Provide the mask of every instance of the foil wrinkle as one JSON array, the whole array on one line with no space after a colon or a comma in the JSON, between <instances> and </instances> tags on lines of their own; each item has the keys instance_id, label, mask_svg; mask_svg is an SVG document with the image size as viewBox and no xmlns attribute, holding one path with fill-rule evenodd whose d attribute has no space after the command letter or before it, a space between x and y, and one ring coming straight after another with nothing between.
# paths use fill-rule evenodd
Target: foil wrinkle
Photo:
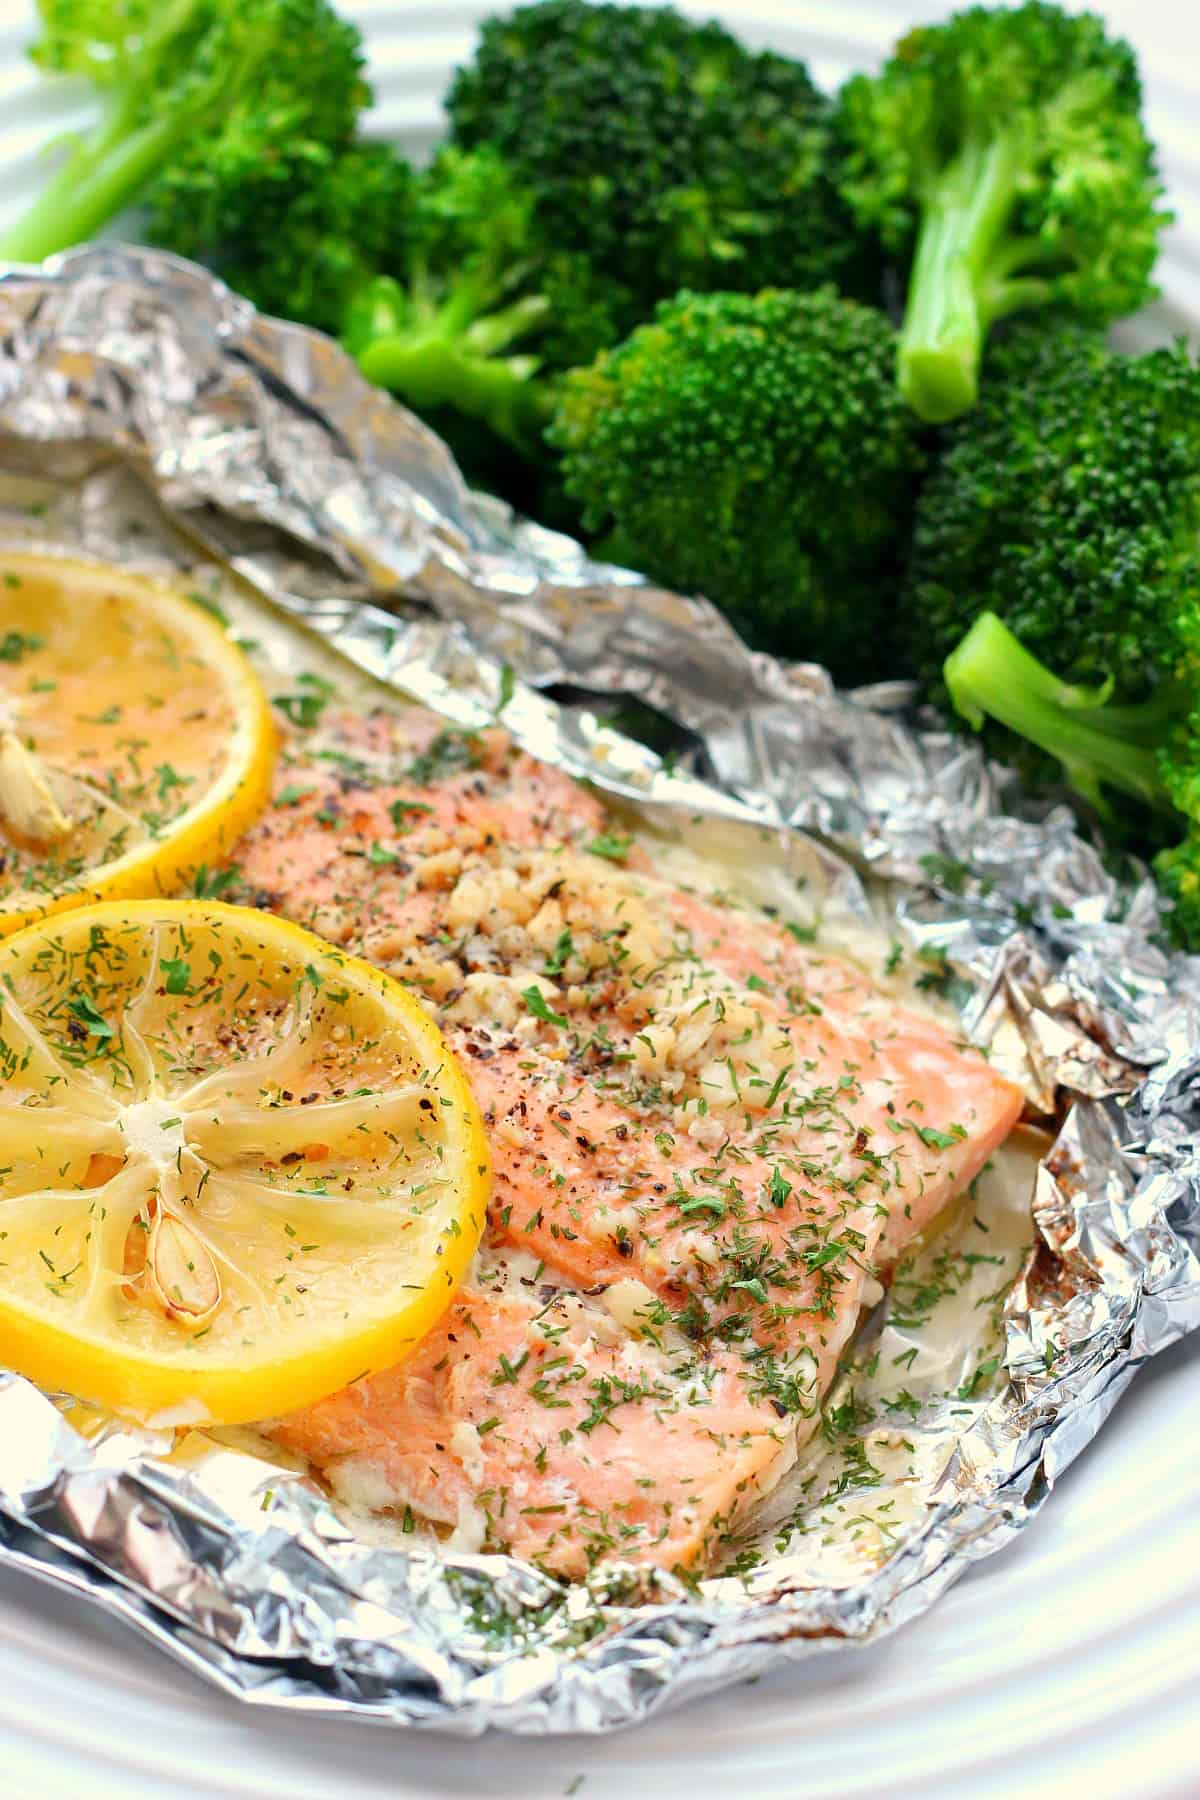
<instances>
[{"instance_id":1,"label":"foil wrinkle","mask_svg":"<svg viewBox=\"0 0 1200 1800\"><path fill-rule=\"evenodd\" d=\"M1057 1128L1032 1197L1037 1240L1006 1294L1001 1385L975 1404L925 1409L919 1426L930 1472L886 1557L858 1578L816 1586L792 1551L691 1587L665 1573L612 1566L571 1587L505 1556L457 1555L366 1541L302 1476L197 1432L182 1441L92 1418L12 1374L0 1374L0 1557L105 1608L221 1689L249 1703L462 1733L603 1731L821 1649L865 1643L921 1614L969 1564L1001 1549L1027 1526L1147 1358L1200 1324L1200 1037L1196 962L1164 950L1152 883L1116 881L1063 806L1035 806L971 744L918 715L903 683L839 695L819 667L787 665L747 649L708 602L666 592L468 491L445 446L320 335L258 315L204 270L156 251L104 245L0 276L0 469L56 484L54 502L23 528L53 547L185 567L190 549L217 558L360 668L465 724L494 716L504 664L520 678L503 721L528 749L596 785L661 828L754 833L781 860L801 854L845 906L886 911L896 934L960 1002L966 1032L1020 1073L1032 1114ZM556 685L647 700L695 735L710 781L606 730L587 706L555 704L542 690Z\"/></svg>"}]
</instances>

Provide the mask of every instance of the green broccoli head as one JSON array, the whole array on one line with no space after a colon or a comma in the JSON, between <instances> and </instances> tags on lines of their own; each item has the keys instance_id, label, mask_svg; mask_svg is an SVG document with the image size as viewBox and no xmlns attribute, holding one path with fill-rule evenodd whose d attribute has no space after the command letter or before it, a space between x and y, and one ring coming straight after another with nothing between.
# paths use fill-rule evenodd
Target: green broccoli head
<instances>
[{"instance_id":1,"label":"green broccoli head","mask_svg":"<svg viewBox=\"0 0 1200 1800\"><path fill-rule=\"evenodd\" d=\"M615 338L630 303L626 288L596 271L586 258L545 238L532 196L492 145L468 152L449 145L417 181L409 223L409 251L402 279L378 280L364 289L347 314L344 338L370 379L391 389L426 416L444 416L447 409L473 421L533 459L539 457L556 371L589 358Z\"/></svg>"},{"instance_id":2,"label":"green broccoli head","mask_svg":"<svg viewBox=\"0 0 1200 1800\"><path fill-rule=\"evenodd\" d=\"M307 181L310 169L349 143L358 113L371 97L362 76L359 35L322 0L125 0L39 0L43 32L32 53L44 67L86 75L101 88L106 107L96 127L72 141L62 166L25 215L0 237L0 256L33 261L90 237L126 206L150 201L156 238L184 254L205 257L280 216L280 195Z\"/></svg>"},{"instance_id":3,"label":"green broccoli head","mask_svg":"<svg viewBox=\"0 0 1200 1800\"><path fill-rule=\"evenodd\" d=\"M960 423L920 502L906 623L930 670L944 654L943 691L968 724L989 727L996 752L1045 774L1064 779L1103 818L1110 836L1155 859L1177 938L1200 951L1200 370L1183 344L1135 357L1114 356L1081 330L1044 338L1029 328L995 355L977 412Z\"/></svg>"},{"instance_id":4,"label":"green broccoli head","mask_svg":"<svg viewBox=\"0 0 1200 1800\"><path fill-rule=\"evenodd\" d=\"M1094 332L1056 321L1055 330L1024 324L990 352L978 406L947 431L943 452L919 499L904 607L904 636L915 670L938 697L943 662L980 612L995 612L1034 655L1046 659L1062 679L1077 686L1107 683L1115 701L1139 701L1170 675L1179 654L1176 619L1200 581L1200 376L1184 345L1135 356L1113 355Z\"/></svg>"},{"instance_id":5,"label":"green broccoli head","mask_svg":"<svg viewBox=\"0 0 1200 1800\"><path fill-rule=\"evenodd\" d=\"M971 8L938 25L917 28L902 40L880 75L853 77L840 96L837 128L846 147L842 190L862 228L875 231L892 254L911 259L911 279L898 357L901 388L921 417L940 423L964 411L976 398L981 348L992 324L1017 310L1053 306L1100 324L1136 309L1153 295L1150 277L1165 222L1154 152L1142 123L1140 80L1130 46L1108 37L1101 19L1035 0L1012 9Z\"/></svg>"},{"instance_id":6,"label":"green broccoli head","mask_svg":"<svg viewBox=\"0 0 1200 1800\"><path fill-rule=\"evenodd\" d=\"M885 316L825 289L814 292L680 294L613 351L565 378L548 440L562 453L566 491L582 504L587 527L613 533L612 551L680 591L703 591L722 607L752 644L825 662L840 679L865 679L886 669L896 573L922 458L914 423L892 380L895 339Z\"/></svg>"},{"instance_id":7,"label":"green broccoli head","mask_svg":"<svg viewBox=\"0 0 1200 1800\"><path fill-rule=\"evenodd\" d=\"M543 0L485 24L476 57L455 78L447 103L454 142L469 148L492 143L536 196L546 237L586 257L631 290L634 307L624 327L640 322L655 303L681 288L755 290L769 283L806 287L831 279L844 286L878 283L877 272L862 268L862 244L835 190L829 104L814 87L803 65L779 55L750 52L718 25L692 23L670 8L587 4L585 0Z\"/></svg>"},{"instance_id":8,"label":"green broccoli head","mask_svg":"<svg viewBox=\"0 0 1200 1800\"><path fill-rule=\"evenodd\" d=\"M356 176L370 184L373 197L391 206L391 175L384 158L367 156L345 171L335 165L352 143L360 115L372 97L363 74L363 52L357 29L334 12L326 0L270 0L281 12L271 56L235 106L230 106L215 131L186 140L166 162L148 195L151 239L193 258L238 262L240 249L289 224L293 201L301 207L299 234L315 247L321 225L335 226L337 205L353 201ZM366 201L353 206L354 223L371 229ZM336 246L330 259L336 262L342 253Z\"/></svg>"},{"instance_id":9,"label":"green broccoli head","mask_svg":"<svg viewBox=\"0 0 1200 1800\"><path fill-rule=\"evenodd\" d=\"M191 246L233 287L261 309L336 335L365 285L382 271L403 269L410 251L414 208L414 176L408 164L388 145L359 141L335 155L313 155L303 182L263 185L254 206L225 207L218 238ZM157 210L150 236L180 249L180 233L171 223L176 203L172 196L170 212Z\"/></svg>"},{"instance_id":10,"label":"green broccoli head","mask_svg":"<svg viewBox=\"0 0 1200 1800\"><path fill-rule=\"evenodd\" d=\"M541 370L559 370L588 360L620 335L620 324L633 302L625 284L596 270L589 260L547 233L532 191L503 155L491 144L468 153L450 144L441 150L417 189L414 219L414 283L442 307L452 294L460 317L468 290L472 298L473 318L464 322L480 338L482 318L516 303L530 320L519 336L530 338Z\"/></svg>"},{"instance_id":11,"label":"green broccoli head","mask_svg":"<svg viewBox=\"0 0 1200 1800\"><path fill-rule=\"evenodd\" d=\"M1001 749L1033 746L1104 822L1108 835L1123 846L1154 857L1155 872L1171 907L1168 923L1177 943L1200 952L1200 690L1200 616L1193 598L1172 614L1177 653L1158 687L1141 703L1122 704L1111 701L1111 683L1090 687L1068 684L1030 653L994 613L982 613L944 663L945 688L960 715L978 730L990 719L1003 729Z\"/></svg>"}]
</instances>

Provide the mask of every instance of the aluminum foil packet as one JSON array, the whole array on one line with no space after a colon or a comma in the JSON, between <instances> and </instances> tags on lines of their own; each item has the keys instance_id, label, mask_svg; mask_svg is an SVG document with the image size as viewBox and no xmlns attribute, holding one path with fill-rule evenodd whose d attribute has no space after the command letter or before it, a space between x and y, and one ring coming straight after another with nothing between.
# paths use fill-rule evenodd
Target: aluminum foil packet
<instances>
[{"instance_id":1,"label":"aluminum foil packet","mask_svg":"<svg viewBox=\"0 0 1200 1800\"><path fill-rule=\"evenodd\" d=\"M1191 1001L1200 968L1163 948L1153 884L1110 876L1065 807L1035 807L972 744L921 718L901 683L839 695L822 671L749 652L710 604L663 591L469 491L440 440L363 378L329 339L261 316L201 268L143 249L96 247L0 277L0 470L40 498L0 516L0 538L178 567L214 557L364 670L465 724L494 716L504 666L518 678L503 721L529 750L593 782L662 831L756 835L760 857L802 858L844 908L878 916L961 1007L966 1032L1020 1074L1032 1115L1059 1129L1035 1168L1031 1227L1002 1273L993 1356L976 1346L957 1389L908 1395L902 1424L869 1429L842 1380L826 1403L825 1429L802 1482L730 1572L691 1584L657 1571L612 1565L571 1586L510 1558L403 1546L337 1513L311 1483L225 1437L141 1432L0 1373L0 1557L106 1607L233 1696L274 1707L338 1713L463 1733L601 1731L819 1649L867 1642L920 1614L969 1563L1004 1547L1045 1502L1058 1475L1096 1434L1143 1361L1200 1323L1200 1025ZM633 694L679 722L692 748L672 766L602 724L594 694ZM857 1378L868 1380L871 1342L896 1325L894 1291L867 1325ZM886 1443L899 1434L913 1453L903 1483L888 1478Z\"/></svg>"}]
</instances>

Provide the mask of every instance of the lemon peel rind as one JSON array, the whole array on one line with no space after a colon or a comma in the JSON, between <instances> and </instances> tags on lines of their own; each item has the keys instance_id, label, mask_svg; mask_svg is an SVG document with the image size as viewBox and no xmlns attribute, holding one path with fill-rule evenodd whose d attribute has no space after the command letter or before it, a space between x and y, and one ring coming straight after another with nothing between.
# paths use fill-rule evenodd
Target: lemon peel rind
<instances>
[{"instance_id":1,"label":"lemon peel rind","mask_svg":"<svg viewBox=\"0 0 1200 1800\"><path fill-rule=\"evenodd\" d=\"M67 883L56 895L34 897L29 890L0 900L0 939L59 914L112 900L167 897L195 876L201 866L219 863L270 802L279 736L266 693L248 660L217 618L171 583L159 578L77 558L3 550L0 558L6 571L45 579L49 573L63 583L103 581L107 587L149 600L155 598L174 609L221 673L228 691L237 691L238 740L244 749L232 767L195 806L179 815L162 841L140 844L99 869L97 879Z\"/></svg>"},{"instance_id":2,"label":"lemon peel rind","mask_svg":"<svg viewBox=\"0 0 1200 1800\"><path fill-rule=\"evenodd\" d=\"M452 1100L445 1125L454 1138L463 1183L452 1236L443 1235L435 1278L401 1307L329 1341L285 1355L208 1361L184 1344L171 1356L116 1349L103 1334L61 1328L18 1300L0 1295L0 1360L48 1390L69 1392L84 1400L153 1424L249 1424L303 1408L360 1378L402 1362L442 1317L467 1270L482 1235L490 1182L490 1161L482 1118L462 1069L417 998L391 976L277 915L215 901L141 899L72 909L53 921L40 920L0 942L0 974L42 940L48 922L67 930L122 929L162 922L211 926L222 922L247 936L256 934L319 968L323 966L400 1013L419 1057L437 1076L437 1091Z\"/></svg>"}]
</instances>

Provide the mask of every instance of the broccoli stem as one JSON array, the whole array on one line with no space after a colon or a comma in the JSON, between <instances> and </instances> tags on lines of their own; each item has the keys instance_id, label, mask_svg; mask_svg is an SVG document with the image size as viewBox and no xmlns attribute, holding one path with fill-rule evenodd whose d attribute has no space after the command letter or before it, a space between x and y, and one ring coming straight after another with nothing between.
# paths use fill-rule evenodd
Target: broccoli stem
<instances>
[{"instance_id":1,"label":"broccoli stem","mask_svg":"<svg viewBox=\"0 0 1200 1800\"><path fill-rule=\"evenodd\" d=\"M433 307L425 299L423 278L418 270L408 295L394 283L374 283L373 310L364 304L357 322L350 325L345 338L367 379L394 392L419 411L447 407L481 422L524 454L536 451L549 416L547 398L535 378L541 365L535 355L501 353L544 319L548 308L542 296L527 296L488 312L489 290L465 275L441 304Z\"/></svg>"},{"instance_id":2,"label":"broccoli stem","mask_svg":"<svg viewBox=\"0 0 1200 1800\"><path fill-rule=\"evenodd\" d=\"M502 359L481 354L435 331L419 331L377 339L358 351L358 363L368 380L397 394L418 411L446 406L480 421L523 452L536 443L547 418L533 380L538 365L536 358L516 355Z\"/></svg>"},{"instance_id":3,"label":"broccoli stem","mask_svg":"<svg viewBox=\"0 0 1200 1800\"><path fill-rule=\"evenodd\" d=\"M957 711L977 730L987 715L1059 761L1071 786L1101 811L1108 811L1105 789L1128 794L1157 810L1173 810L1160 768L1159 753L1175 714L1175 695L1165 691L1136 707L1106 705L1111 683L1095 689L1064 683L1036 659L993 613L983 613L944 663L945 682Z\"/></svg>"},{"instance_id":4,"label":"broccoli stem","mask_svg":"<svg viewBox=\"0 0 1200 1800\"><path fill-rule=\"evenodd\" d=\"M137 51L115 62L114 98L105 116L89 133L76 139L64 163L26 213L0 235L0 260L34 262L88 239L125 208L140 201L174 151L211 118L229 108L238 92L272 48L269 38L233 59L218 59L206 69L194 33L198 10L193 0L178 0L159 10L140 35ZM181 77L177 63L183 56L186 75Z\"/></svg>"},{"instance_id":5,"label":"broccoli stem","mask_svg":"<svg viewBox=\"0 0 1200 1800\"><path fill-rule=\"evenodd\" d=\"M998 258L1025 161L1022 133L1014 131L979 142L972 141L926 188L899 350L899 388L916 415L931 423L943 423L966 411L976 400L983 342L991 318L989 277Z\"/></svg>"},{"instance_id":6,"label":"broccoli stem","mask_svg":"<svg viewBox=\"0 0 1200 1800\"><path fill-rule=\"evenodd\" d=\"M177 117L161 117L140 128L129 129L123 107L92 136L80 143L26 213L0 235L0 261L35 262L90 237L120 211L137 200L186 130Z\"/></svg>"}]
</instances>

